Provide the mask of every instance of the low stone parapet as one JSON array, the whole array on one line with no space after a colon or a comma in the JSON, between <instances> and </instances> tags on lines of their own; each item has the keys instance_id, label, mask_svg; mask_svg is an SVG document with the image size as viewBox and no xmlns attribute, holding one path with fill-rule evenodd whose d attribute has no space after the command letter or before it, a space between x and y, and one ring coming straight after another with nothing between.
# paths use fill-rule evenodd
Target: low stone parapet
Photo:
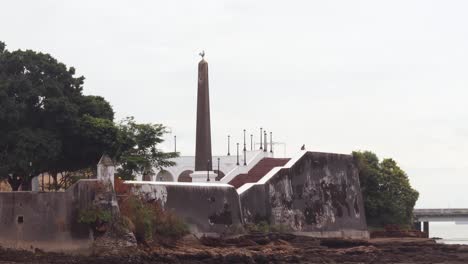
<instances>
[{"instance_id":1,"label":"low stone parapet","mask_svg":"<svg viewBox=\"0 0 468 264\"><path fill-rule=\"evenodd\" d=\"M132 193L141 197L150 202L157 202L166 210L172 211L184 221L189 227L191 232L198 235L212 235L217 236L227 234L235 234L243 232L242 220L239 197L234 187L230 185L221 183L187 183L165 182L129 181L124 183L130 187Z\"/></svg>"}]
</instances>

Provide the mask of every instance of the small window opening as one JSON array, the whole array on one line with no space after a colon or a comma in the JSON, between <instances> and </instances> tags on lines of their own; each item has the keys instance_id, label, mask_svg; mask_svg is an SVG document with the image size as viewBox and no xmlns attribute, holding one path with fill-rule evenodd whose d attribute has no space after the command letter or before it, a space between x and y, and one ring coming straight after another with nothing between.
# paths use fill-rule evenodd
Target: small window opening
<instances>
[{"instance_id":1,"label":"small window opening","mask_svg":"<svg viewBox=\"0 0 468 264\"><path fill-rule=\"evenodd\" d=\"M23 216L18 216L17 221L17 223L21 224L25 221L24 220Z\"/></svg>"}]
</instances>

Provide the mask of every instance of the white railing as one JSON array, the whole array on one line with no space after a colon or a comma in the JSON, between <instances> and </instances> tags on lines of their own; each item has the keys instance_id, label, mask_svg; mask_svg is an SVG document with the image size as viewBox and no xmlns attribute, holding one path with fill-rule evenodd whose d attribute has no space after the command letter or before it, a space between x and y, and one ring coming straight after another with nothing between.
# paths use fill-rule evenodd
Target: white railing
<instances>
[{"instance_id":1,"label":"white railing","mask_svg":"<svg viewBox=\"0 0 468 264\"><path fill-rule=\"evenodd\" d=\"M264 184L275 175L277 174L279 170L286 168L286 169L290 168L300 159L308 152L306 151L300 151L295 157L288 161L287 165L275 167L271 170L263 177L257 182L255 183L247 183L241 186L241 187L237 189L238 194L240 195L255 185L260 185Z\"/></svg>"},{"instance_id":2,"label":"white railing","mask_svg":"<svg viewBox=\"0 0 468 264\"><path fill-rule=\"evenodd\" d=\"M246 166L240 165L235 167L230 171L221 179L220 178L220 182L224 183L228 183L238 175L240 174L247 173L256 165L257 165L259 161L266 157L272 157L272 154L269 152L265 152L261 150L257 150L251 158L246 162L247 164Z\"/></svg>"}]
</instances>

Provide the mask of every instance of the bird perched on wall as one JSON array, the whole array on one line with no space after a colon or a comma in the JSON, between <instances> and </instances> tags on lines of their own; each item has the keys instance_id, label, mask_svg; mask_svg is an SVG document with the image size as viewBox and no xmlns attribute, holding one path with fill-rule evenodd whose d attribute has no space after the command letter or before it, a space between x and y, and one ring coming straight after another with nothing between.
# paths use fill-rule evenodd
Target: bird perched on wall
<instances>
[{"instance_id":1,"label":"bird perched on wall","mask_svg":"<svg viewBox=\"0 0 468 264\"><path fill-rule=\"evenodd\" d=\"M201 59L204 59L205 53L204 49L203 51L198 54L203 58Z\"/></svg>"},{"instance_id":2,"label":"bird perched on wall","mask_svg":"<svg viewBox=\"0 0 468 264\"><path fill-rule=\"evenodd\" d=\"M301 148L301 150L305 150L305 144L303 144Z\"/></svg>"}]
</instances>

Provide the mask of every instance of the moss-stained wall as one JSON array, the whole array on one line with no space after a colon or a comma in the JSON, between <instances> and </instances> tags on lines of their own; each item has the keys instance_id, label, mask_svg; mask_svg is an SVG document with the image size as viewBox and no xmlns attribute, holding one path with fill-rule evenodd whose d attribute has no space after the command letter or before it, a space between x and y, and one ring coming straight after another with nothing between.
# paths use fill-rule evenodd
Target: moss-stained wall
<instances>
[{"instance_id":1,"label":"moss-stained wall","mask_svg":"<svg viewBox=\"0 0 468 264\"><path fill-rule=\"evenodd\" d=\"M281 169L275 169L257 183L244 186L238 191L228 184L214 183L137 182L126 182L131 188L133 192L144 195L148 201L161 203L166 210L171 210L185 221L190 227L193 233L206 234L215 234L238 233L243 231L243 223L252 223L266 221L273 225L283 225L296 233L315 236L338 237L367 237L367 229L357 169L351 156L327 153L305 152L298 158L292 160ZM88 226L78 223L78 216L80 211L97 204L102 208L109 208L117 216L118 208L114 193L103 187L103 183L96 180L81 180L64 192L49 193L37 192L0 192L0 247L33 250L37 248L46 251L56 251L80 253L91 252L93 241Z\"/></svg>"},{"instance_id":2,"label":"moss-stained wall","mask_svg":"<svg viewBox=\"0 0 468 264\"><path fill-rule=\"evenodd\" d=\"M90 253L93 240L88 226L83 224L78 223L78 217L80 210L89 207L97 198L109 203L113 200L106 196L102 196L102 184L96 180L81 180L63 192L0 192L0 246L7 248L12 248L30 250L39 249L45 251L85 253Z\"/></svg>"},{"instance_id":3,"label":"moss-stained wall","mask_svg":"<svg viewBox=\"0 0 468 264\"><path fill-rule=\"evenodd\" d=\"M227 184L213 183L186 183L164 182L139 182L131 181L126 183L132 187L132 192L139 195L143 195L147 201L159 202L165 210L169 210L174 212L178 216L190 227L192 233L199 234L213 234L238 233L243 230L239 197L234 187Z\"/></svg>"},{"instance_id":4,"label":"moss-stained wall","mask_svg":"<svg viewBox=\"0 0 468 264\"><path fill-rule=\"evenodd\" d=\"M351 155L346 155L326 153L306 152L296 161L292 161L272 175L268 175L258 183L241 191L240 196L245 223L255 223L263 220L268 222L272 225L282 225L297 233L302 233L316 236L335 237L368 237L365 213L360 189L358 172Z\"/></svg>"}]
</instances>

